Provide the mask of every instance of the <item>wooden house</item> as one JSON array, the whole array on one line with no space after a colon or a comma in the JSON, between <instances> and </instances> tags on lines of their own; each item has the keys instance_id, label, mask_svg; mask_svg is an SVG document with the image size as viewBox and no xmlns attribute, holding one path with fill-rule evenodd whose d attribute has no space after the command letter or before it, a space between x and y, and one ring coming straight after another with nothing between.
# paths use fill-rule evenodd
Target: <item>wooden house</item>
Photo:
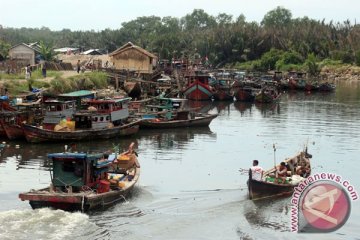
<instances>
[{"instance_id":1,"label":"wooden house","mask_svg":"<svg viewBox=\"0 0 360 240\"><path fill-rule=\"evenodd\" d=\"M40 50L36 43L30 44L21 43L10 48L9 51L9 58L19 60L25 64L35 65L38 59L39 61Z\"/></svg>"},{"instance_id":2,"label":"wooden house","mask_svg":"<svg viewBox=\"0 0 360 240\"><path fill-rule=\"evenodd\" d=\"M110 60L115 68L116 69L133 71L140 74L153 74L153 68L156 64L158 58L153 54L138 46L137 46L130 42L128 43L109 54Z\"/></svg>"}]
</instances>

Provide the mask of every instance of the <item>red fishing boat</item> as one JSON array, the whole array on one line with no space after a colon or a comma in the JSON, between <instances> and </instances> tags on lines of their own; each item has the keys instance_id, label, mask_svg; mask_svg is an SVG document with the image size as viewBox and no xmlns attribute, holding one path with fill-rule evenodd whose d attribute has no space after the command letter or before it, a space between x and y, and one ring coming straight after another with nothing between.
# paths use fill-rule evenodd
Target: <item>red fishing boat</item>
<instances>
[{"instance_id":1,"label":"red fishing boat","mask_svg":"<svg viewBox=\"0 0 360 240\"><path fill-rule=\"evenodd\" d=\"M210 86L210 78L211 78L209 74L201 73L197 73L193 75L189 75L185 77L186 81L186 86L183 90L182 92L185 98L192 100L196 100L198 101L205 100L209 100L213 97L214 93L214 88Z\"/></svg>"},{"instance_id":2,"label":"red fishing boat","mask_svg":"<svg viewBox=\"0 0 360 240\"><path fill-rule=\"evenodd\" d=\"M1 96L0 99L0 120L4 120L6 118L6 114L9 113L16 111L16 109L11 106L10 106L9 102L9 98L6 96ZM4 128L3 127L1 123L0 126L0 137L6 137L6 133Z\"/></svg>"}]
</instances>

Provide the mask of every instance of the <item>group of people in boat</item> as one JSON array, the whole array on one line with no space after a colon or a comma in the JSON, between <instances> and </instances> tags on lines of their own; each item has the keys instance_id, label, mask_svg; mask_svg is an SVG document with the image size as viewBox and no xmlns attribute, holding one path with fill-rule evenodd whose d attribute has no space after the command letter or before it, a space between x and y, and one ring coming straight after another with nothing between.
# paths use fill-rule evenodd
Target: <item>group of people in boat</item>
<instances>
[{"instance_id":1,"label":"group of people in boat","mask_svg":"<svg viewBox=\"0 0 360 240\"><path fill-rule=\"evenodd\" d=\"M291 177L293 175L298 175L305 178L309 176L311 170L310 167L310 163L307 157L300 157L300 159L295 158L290 160L286 163L281 161L280 165L276 166L275 167L274 172L269 175L270 177L270 175L275 178L273 183L283 184L287 183L286 182L287 177ZM249 179L255 180L258 181L263 181L264 170L263 168L259 166L259 161L257 160L253 160L253 165L249 170Z\"/></svg>"}]
</instances>

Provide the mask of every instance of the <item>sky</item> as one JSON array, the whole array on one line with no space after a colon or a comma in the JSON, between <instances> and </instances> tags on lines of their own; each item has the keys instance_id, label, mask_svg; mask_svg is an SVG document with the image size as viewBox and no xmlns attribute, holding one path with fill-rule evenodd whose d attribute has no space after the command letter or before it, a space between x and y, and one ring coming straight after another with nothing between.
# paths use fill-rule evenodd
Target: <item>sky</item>
<instances>
[{"instance_id":1,"label":"sky","mask_svg":"<svg viewBox=\"0 0 360 240\"><path fill-rule=\"evenodd\" d=\"M360 22L360 0L344 0L340 1L330 0L175 0L67 0L0 0L0 26L18 28L24 27L33 28L49 27L52 30L58 30L67 29L84 31L89 30L100 31L106 29L117 29L121 28L121 23L130 21L143 16L157 16L162 17L169 16L179 18L191 13L195 9L202 9L209 15L216 16L220 13L225 13L232 16L235 20L241 13L245 16L247 21L254 21L261 22L265 14L279 6L283 7L290 10L294 18L307 16L312 19L338 22L342 22L348 19L352 22Z\"/></svg>"}]
</instances>

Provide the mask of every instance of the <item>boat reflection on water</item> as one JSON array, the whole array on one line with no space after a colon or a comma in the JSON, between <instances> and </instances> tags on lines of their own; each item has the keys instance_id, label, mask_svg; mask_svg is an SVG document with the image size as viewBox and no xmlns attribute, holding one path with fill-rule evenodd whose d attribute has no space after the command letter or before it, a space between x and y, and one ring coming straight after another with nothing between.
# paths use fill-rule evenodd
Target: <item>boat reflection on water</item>
<instances>
[{"instance_id":1,"label":"boat reflection on water","mask_svg":"<svg viewBox=\"0 0 360 240\"><path fill-rule=\"evenodd\" d=\"M237 109L241 114L242 117L247 111L251 114L251 113L253 109L253 103L249 102L243 102L238 101L234 102L234 104L235 109Z\"/></svg>"},{"instance_id":2,"label":"boat reflection on water","mask_svg":"<svg viewBox=\"0 0 360 240\"><path fill-rule=\"evenodd\" d=\"M212 113L213 110L214 112L215 113L220 113L224 111L230 113L230 107L232 103L232 101L188 101L186 106L189 108L194 109L195 109L196 112L205 113Z\"/></svg>"},{"instance_id":3,"label":"boat reflection on water","mask_svg":"<svg viewBox=\"0 0 360 240\"><path fill-rule=\"evenodd\" d=\"M216 105L214 104L217 102L211 101L192 101L190 100L185 103L185 108L187 107L191 109L195 109L193 110L200 113L210 113L208 112L214 109Z\"/></svg>"},{"instance_id":4,"label":"boat reflection on water","mask_svg":"<svg viewBox=\"0 0 360 240\"><path fill-rule=\"evenodd\" d=\"M206 138L211 140L216 141L216 134L211 131L209 127L188 127L190 128L158 129L147 129L142 131L138 133L139 141L150 141L156 144L156 148L160 150L164 150L175 149L180 150L184 148L190 143L194 141L195 138Z\"/></svg>"},{"instance_id":5,"label":"boat reflection on water","mask_svg":"<svg viewBox=\"0 0 360 240\"><path fill-rule=\"evenodd\" d=\"M19 169L23 168L26 169L38 169L49 170L52 165L51 161L45 156L49 153L58 152L64 152L66 144L69 151L80 152L100 152L109 150L113 150L115 146L118 146L121 151L127 149L130 143L134 141L136 150L137 146L137 140L133 138L128 138L120 140L113 139L109 140L99 140L86 142L73 142L37 144L33 144L22 141L13 141L5 144L7 145L2 149L2 154L0 158L0 163L5 162L10 159L16 159L16 168Z\"/></svg>"},{"instance_id":6,"label":"boat reflection on water","mask_svg":"<svg viewBox=\"0 0 360 240\"><path fill-rule=\"evenodd\" d=\"M280 114L280 104L278 103L255 103L255 107L260 111L263 117L267 117L267 116L276 114Z\"/></svg>"},{"instance_id":7,"label":"boat reflection on water","mask_svg":"<svg viewBox=\"0 0 360 240\"><path fill-rule=\"evenodd\" d=\"M219 114L223 112L227 113L229 116L230 112L230 106L232 102L233 101L214 101L213 106L214 104L214 107L217 111Z\"/></svg>"}]
</instances>

